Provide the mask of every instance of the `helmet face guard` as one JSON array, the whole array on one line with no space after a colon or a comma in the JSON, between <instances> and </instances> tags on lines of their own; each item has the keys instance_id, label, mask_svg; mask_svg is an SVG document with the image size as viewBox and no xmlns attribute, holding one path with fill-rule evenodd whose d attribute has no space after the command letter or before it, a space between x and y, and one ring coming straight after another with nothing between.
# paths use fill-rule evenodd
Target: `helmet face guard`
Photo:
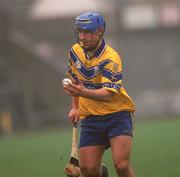
<instances>
[{"instance_id":1,"label":"helmet face guard","mask_svg":"<svg viewBox=\"0 0 180 177\"><path fill-rule=\"evenodd\" d=\"M104 19L102 16L96 13L84 13L77 17L76 17L74 26L74 30L75 38L77 42L82 48L88 51L90 51L96 48L99 42L102 37L105 30L105 26L106 26ZM103 29L103 31L101 35L99 35L99 40L94 45L90 46L87 48L85 48L82 41L80 40L79 35L82 31L86 32L92 35L96 35L99 28Z\"/></svg>"}]
</instances>

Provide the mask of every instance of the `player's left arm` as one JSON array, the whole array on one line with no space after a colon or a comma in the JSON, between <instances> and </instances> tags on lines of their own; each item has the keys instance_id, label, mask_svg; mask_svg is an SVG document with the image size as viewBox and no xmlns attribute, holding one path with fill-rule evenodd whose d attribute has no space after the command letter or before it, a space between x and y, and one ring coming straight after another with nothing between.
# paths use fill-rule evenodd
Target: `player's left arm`
<instances>
[{"instance_id":1,"label":"player's left arm","mask_svg":"<svg viewBox=\"0 0 180 177\"><path fill-rule=\"evenodd\" d=\"M102 87L109 91L116 93L119 93L122 85L122 63L121 59L117 53L115 51L114 54L111 60L111 62L110 62L103 68L102 73L102 80L101 78Z\"/></svg>"},{"instance_id":2,"label":"player's left arm","mask_svg":"<svg viewBox=\"0 0 180 177\"><path fill-rule=\"evenodd\" d=\"M113 97L115 93L104 88L96 89L94 90L85 88L83 84L81 82L77 84L68 84L68 85L64 87L66 93L72 96L78 96L92 99L100 101L111 101L111 100Z\"/></svg>"},{"instance_id":3,"label":"player's left arm","mask_svg":"<svg viewBox=\"0 0 180 177\"><path fill-rule=\"evenodd\" d=\"M119 92L121 85L122 74L121 71L114 72L113 70L114 66L116 71L117 64L113 62L112 61L108 67L109 68L104 68L104 70L102 74L102 88L98 89L91 89L85 88L83 84L80 82L77 84L69 84L66 86L64 88L67 94L71 95L72 96L78 96L92 99L100 101L110 101L112 100L114 95L119 93Z\"/></svg>"},{"instance_id":4,"label":"player's left arm","mask_svg":"<svg viewBox=\"0 0 180 177\"><path fill-rule=\"evenodd\" d=\"M114 95L119 93L122 82L122 66L121 59L117 53L114 53L114 54L110 62L103 68L102 74L101 85L102 83L102 88L98 89L89 89L85 88L83 84L80 82L77 84L70 84L67 86L65 88L66 93L72 96L78 96L92 99L100 101L111 101Z\"/></svg>"}]
</instances>

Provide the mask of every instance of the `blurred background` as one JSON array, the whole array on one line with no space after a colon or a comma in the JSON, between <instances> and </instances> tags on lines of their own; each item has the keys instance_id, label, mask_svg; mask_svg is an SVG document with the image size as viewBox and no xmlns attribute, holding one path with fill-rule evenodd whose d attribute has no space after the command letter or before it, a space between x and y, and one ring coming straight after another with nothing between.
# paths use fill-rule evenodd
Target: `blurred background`
<instances>
[{"instance_id":1,"label":"blurred background","mask_svg":"<svg viewBox=\"0 0 180 177\"><path fill-rule=\"evenodd\" d=\"M75 0L0 0L0 116L2 125L11 120L13 132L19 129L33 129L52 126L59 126L67 123L67 113L70 107L70 98L63 91L61 85L61 81L65 74L68 60L67 53L74 41L73 28L74 18L82 12L91 11L102 13L107 21L107 29L105 35L106 41L118 51L122 57L124 68L124 86L133 98L137 106L137 110L136 117L153 117L153 115L176 115L180 113L180 62L179 58L180 54L180 1L176 0L158 0L154 1L146 0L126 0L121 1L115 0L88 0L86 1Z\"/></svg>"},{"instance_id":2,"label":"blurred background","mask_svg":"<svg viewBox=\"0 0 180 177\"><path fill-rule=\"evenodd\" d=\"M124 86L135 101L137 108L135 116L137 120L171 119L173 117L180 118L180 62L179 58L180 54L180 0L90 0L0 0L0 138L21 132L23 133L28 131L55 128L62 129L65 125L70 126L67 115L71 105L71 99L64 92L61 85L61 81L65 76L68 60L67 53L74 41L73 26L74 18L81 13L89 11L98 12L102 14L105 18L107 23L107 29L105 33L105 40L120 53L123 62L124 72Z\"/></svg>"}]
</instances>

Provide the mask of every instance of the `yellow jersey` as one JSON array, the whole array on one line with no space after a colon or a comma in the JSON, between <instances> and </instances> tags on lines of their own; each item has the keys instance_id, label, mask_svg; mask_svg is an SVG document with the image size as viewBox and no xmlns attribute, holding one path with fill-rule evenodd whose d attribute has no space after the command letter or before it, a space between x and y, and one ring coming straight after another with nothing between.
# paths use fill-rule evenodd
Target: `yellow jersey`
<instances>
[{"instance_id":1,"label":"yellow jersey","mask_svg":"<svg viewBox=\"0 0 180 177\"><path fill-rule=\"evenodd\" d=\"M104 88L113 92L116 93L113 98L110 102L100 101L82 97L79 97L80 118L82 119L90 115L102 115L109 114L114 112L123 111L128 111L135 112L135 105L133 101L122 86L122 62L120 57L117 52L108 45L106 43L103 39L101 45L92 58L88 59L86 52L81 48L79 44L73 45L69 53L69 62L68 75L76 80L76 81L81 80L84 86L89 89L95 89Z\"/></svg>"}]
</instances>

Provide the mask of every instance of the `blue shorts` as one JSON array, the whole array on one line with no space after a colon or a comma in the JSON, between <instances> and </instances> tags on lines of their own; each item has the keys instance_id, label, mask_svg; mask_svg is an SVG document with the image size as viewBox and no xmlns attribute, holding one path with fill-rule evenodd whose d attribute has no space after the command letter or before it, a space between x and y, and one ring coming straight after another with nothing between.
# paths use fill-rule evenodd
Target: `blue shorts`
<instances>
[{"instance_id":1,"label":"blue shorts","mask_svg":"<svg viewBox=\"0 0 180 177\"><path fill-rule=\"evenodd\" d=\"M81 130L79 147L87 146L100 145L104 145L108 148L110 145L109 140L113 137L121 135L133 136L133 129L132 116L131 112L127 111L122 111L120 112L116 112L111 114L99 116L100 115L92 115L87 117L81 121Z\"/></svg>"}]
</instances>

